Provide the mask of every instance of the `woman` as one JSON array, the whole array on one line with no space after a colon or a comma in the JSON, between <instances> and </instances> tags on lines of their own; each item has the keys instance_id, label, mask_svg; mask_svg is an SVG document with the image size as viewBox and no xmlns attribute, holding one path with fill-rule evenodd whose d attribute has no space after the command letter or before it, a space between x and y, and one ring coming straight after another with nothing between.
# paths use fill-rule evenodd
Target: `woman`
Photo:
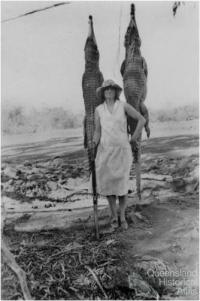
<instances>
[{"instance_id":1,"label":"woman","mask_svg":"<svg viewBox=\"0 0 200 301\"><path fill-rule=\"evenodd\" d=\"M127 128L127 121L126 114L138 121L136 129L131 138L131 143L134 143L140 134L145 123L145 119L133 107L126 103L119 100L119 96L122 90L120 86L116 84L113 80L105 80L101 87L97 89L97 96L102 100L102 104L97 107L95 111L95 130L93 139L94 147L98 146L95 162L96 166L96 170L97 192L102 195L107 197L109 203L111 214L111 227L115 229L118 227L118 220L116 202L116 198L119 197L120 220L121 226L125 231L128 227L125 217L125 212L127 200L129 177L132 161L132 153L130 144L128 139Z\"/></svg>"}]
</instances>

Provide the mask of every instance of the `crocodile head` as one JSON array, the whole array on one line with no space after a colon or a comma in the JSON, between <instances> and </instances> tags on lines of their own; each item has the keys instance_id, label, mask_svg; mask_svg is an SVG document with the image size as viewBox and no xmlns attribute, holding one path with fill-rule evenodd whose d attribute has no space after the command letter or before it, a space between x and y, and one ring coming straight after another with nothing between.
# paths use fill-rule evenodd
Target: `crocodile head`
<instances>
[{"instance_id":1,"label":"crocodile head","mask_svg":"<svg viewBox=\"0 0 200 301\"><path fill-rule=\"evenodd\" d=\"M124 45L126 49L127 54L131 54L133 56L136 54L140 54L141 39L140 38L136 22L135 17L135 8L134 4L131 4L131 17L129 25L126 32L125 37Z\"/></svg>"},{"instance_id":2,"label":"crocodile head","mask_svg":"<svg viewBox=\"0 0 200 301\"><path fill-rule=\"evenodd\" d=\"M89 31L85 46L84 50L85 52L85 59L86 65L98 65L99 61L99 53L95 37L94 32L93 25L93 21L92 16L89 16Z\"/></svg>"}]
</instances>

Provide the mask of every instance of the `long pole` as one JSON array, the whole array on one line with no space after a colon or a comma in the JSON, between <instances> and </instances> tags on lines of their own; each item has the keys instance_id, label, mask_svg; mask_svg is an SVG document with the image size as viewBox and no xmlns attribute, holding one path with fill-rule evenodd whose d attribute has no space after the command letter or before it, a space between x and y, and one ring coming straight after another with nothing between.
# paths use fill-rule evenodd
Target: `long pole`
<instances>
[{"instance_id":1,"label":"long pole","mask_svg":"<svg viewBox=\"0 0 200 301\"><path fill-rule=\"evenodd\" d=\"M96 186L96 176L95 161L95 157L92 162L92 180L93 196L93 202L94 216L94 220L95 228L96 238L99 239L99 233L98 216L98 198Z\"/></svg>"}]
</instances>

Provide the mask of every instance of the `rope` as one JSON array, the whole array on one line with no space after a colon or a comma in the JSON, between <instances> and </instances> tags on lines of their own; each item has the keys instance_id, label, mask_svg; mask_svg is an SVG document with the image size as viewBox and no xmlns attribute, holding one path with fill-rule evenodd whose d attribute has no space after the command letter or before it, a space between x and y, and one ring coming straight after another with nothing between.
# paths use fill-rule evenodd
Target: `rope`
<instances>
[{"instance_id":1,"label":"rope","mask_svg":"<svg viewBox=\"0 0 200 301\"><path fill-rule=\"evenodd\" d=\"M27 16L38 12L46 10L57 7L62 5L69 4L71 3L69 2L59 2L61 3L57 3L53 5L45 7L44 8L38 9L28 12L24 14L19 15L15 17L13 17L6 19L2 20L1 23L3 23L15 20L19 18Z\"/></svg>"},{"instance_id":2,"label":"rope","mask_svg":"<svg viewBox=\"0 0 200 301\"><path fill-rule=\"evenodd\" d=\"M116 57L113 69L113 74L115 78L116 72L116 68L118 71L119 63L120 52L121 36L121 28L122 12L122 6L120 6L119 19L119 23L118 21L119 26L118 33L118 43Z\"/></svg>"}]
</instances>

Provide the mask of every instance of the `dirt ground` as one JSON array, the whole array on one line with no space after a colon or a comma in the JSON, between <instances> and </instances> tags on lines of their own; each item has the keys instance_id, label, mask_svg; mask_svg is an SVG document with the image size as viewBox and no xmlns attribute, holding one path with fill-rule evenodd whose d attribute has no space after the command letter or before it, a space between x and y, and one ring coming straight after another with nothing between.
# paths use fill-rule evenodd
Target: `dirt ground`
<instances>
[{"instance_id":1,"label":"dirt ground","mask_svg":"<svg viewBox=\"0 0 200 301\"><path fill-rule=\"evenodd\" d=\"M130 299L199 300L198 275L199 252L198 211L199 207L198 136L186 131L184 133L160 137L155 136L148 141L142 141L142 201L138 200L135 191L135 173L133 165L130 177L129 200L126 215L129 226L128 231L122 231L120 227L114 232L110 232L108 221L109 214L106 199L99 199L99 212L100 240L96 241L94 234L92 199L86 190L88 183L88 165L85 151L81 148L81 140L79 136L63 138L53 138L47 141L40 141L29 144L7 145L2 150L2 196L5 212L5 222L3 237L21 268L26 272L28 286L33 299L45 300L50 299ZM21 299L22 294L18 279L2 259L2 300Z\"/></svg>"}]
</instances>

